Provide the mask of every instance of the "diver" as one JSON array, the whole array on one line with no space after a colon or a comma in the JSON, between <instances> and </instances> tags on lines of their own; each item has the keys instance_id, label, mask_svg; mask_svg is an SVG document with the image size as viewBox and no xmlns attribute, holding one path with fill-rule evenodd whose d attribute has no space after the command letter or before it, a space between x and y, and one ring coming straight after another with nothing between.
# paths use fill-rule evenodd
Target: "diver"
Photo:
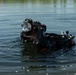
<instances>
[{"instance_id":1,"label":"diver","mask_svg":"<svg viewBox=\"0 0 76 75\"><path fill-rule=\"evenodd\" d=\"M69 34L69 31L66 31L66 37L69 39L73 39L75 37L71 35L73 34Z\"/></svg>"},{"instance_id":2,"label":"diver","mask_svg":"<svg viewBox=\"0 0 76 75\"><path fill-rule=\"evenodd\" d=\"M69 31L66 31L66 36L67 34L68 39L75 39L73 38L76 37L71 34L69 34Z\"/></svg>"},{"instance_id":3,"label":"diver","mask_svg":"<svg viewBox=\"0 0 76 75\"><path fill-rule=\"evenodd\" d=\"M70 35L69 36L69 31L64 32L63 30L61 33L62 38L65 39L69 39Z\"/></svg>"},{"instance_id":4,"label":"diver","mask_svg":"<svg viewBox=\"0 0 76 75\"><path fill-rule=\"evenodd\" d=\"M25 39L31 39L29 38L33 39L32 38L30 35L32 29L32 25L33 21L31 18L28 18L24 20L22 26L21 24L22 30L21 35L21 39L23 42L28 41Z\"/></svg>"},{"instance_id":5,"label":"diver","mask_svg":"<svg viewBox=\"0 0 76 75\"><path fill-rule=\"evenodd\" d=\"M69 39L70 35L69 37L69 31L66 31L66 35Z\"/></svg>"},{"instance_id":6,"label":"diver","mask_svg":"<svg viewBox=\"0 0 76 75\"><path fill-rule=\"evenodd\" d=\"M28 32L32 30L32 26L33 20L30 18L28 18L24 20L22 26L21 24L22 28L22 32Z\"/></svg>"},{"instance_id":7,"label":"diver","mask_svg":"<svg viewBox=\"0 0 76 75\"><path fill-rule=\"evenodd\" d=\"M38 30L37 28L36 36L33 42L35 44L42 44L46 43L46 38L45 34L46 30L46 25L42 24L38 25Z\"/></svg>"},{"instance_id":8,"label":"diver","mask_svg":"<svg viewBox=\"0 0 76 75\"><path fill-rule=\"evenodd\" d=\"M33 44L38 44L38 39L37 34L39 30L39 28L41 25L42 24L38 21L34 21L32 25L32 32L35 33L34 40L33 39Z\"/></svg>"}]
</instances>

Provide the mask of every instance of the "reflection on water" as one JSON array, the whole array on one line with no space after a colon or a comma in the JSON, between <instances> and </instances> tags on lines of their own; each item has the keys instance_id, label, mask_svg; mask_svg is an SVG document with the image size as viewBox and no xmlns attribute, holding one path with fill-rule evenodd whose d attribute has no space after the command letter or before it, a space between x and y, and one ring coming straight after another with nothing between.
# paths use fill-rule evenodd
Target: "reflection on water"
<instances>
[{"instance_id":1,"label":"reflection on water","mask_svg":"<svg viewBox=\"0 0 76 75\"><path fill-rule=\"evenodd\" d=\"M37 48L32 45L31 43L26 43L28 44L24 44L22 48L23 49L22 52L23 62L25 65L24 64L23 69L28 73L46 73L51 74L49 73L54 74L52 73L56 74L55 73L59 74L60 73L64 73L62 74L67 73L64 75L69 75L69 71L71 74L71 72L75 72L76 70L75 71L76 66L75 62L76 64L76 58L75 60L76 54L76 53L73 49L75 48L73 48L69 50L68 49L66 50L60 50L49 55L47 54L42 55L44 54L40 53L42 54L39 53L38 55ZM26 45L29 44L31 45Z\"/></svg>"},{"instance_id":2,"label":"reflection on water","mask_svg":"<svg viewBox=\"0 0 76 75\"><path fill-rule=\"evenodd\" d=\"M24 10L27 10L28 12L33 12L34 13L35 12L35 13L40 13L40 10L41 12L45 12L45 13L49 12L49 13L56 13L57 14L57 13L62 13L63 15L64 13L75 13L75 9L76 7L75 7L76 6L76 1L75 0L0 0L0 5L1 7L0 7L1 9L0 10L1 10L5 12L5 11L8 11L6 10L7 8L6 9L2 8L3 6L2 4L8 4L7 6L8 6L9 9L11 10L13 10L13 8L16 9L17 11L23 11L21 9L25 9L23 10L24 11ZM10 9L10 6L8 6L10 3L12 7L12 4L14 4L14 7L13 8L12 9ZM18 9L16 9L17 4L20 7ZM2 10L2 9L4 9L4 10ZM47 11L47 9L49 10ZM33 9L34 11L32 11ZM35 8L36 8L36 9ZM5 10L5 11L4 11Z\"/></svg>"}]
</instances>

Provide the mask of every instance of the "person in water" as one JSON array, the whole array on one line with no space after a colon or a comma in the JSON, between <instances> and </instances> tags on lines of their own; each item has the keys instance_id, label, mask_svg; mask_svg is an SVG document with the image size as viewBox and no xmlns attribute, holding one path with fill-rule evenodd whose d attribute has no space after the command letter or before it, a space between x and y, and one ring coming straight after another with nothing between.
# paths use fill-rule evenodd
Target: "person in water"
<instances>
[{"instance_id":1,"label":"person in water","mask_svg":"<svg viewBox=\"0 0 76 75\"><path fill-rule=\"evenodd\" d=\"M36 33L36 35L33 42L35 44L39 44L41 40L42 41L45 37L46 27L46 25L42 24L38 21L35 21L33 25L35 25L35 28L34 29Z\"/></svg>"},{"instance_id":2,"label":"person in water","mask_svg":"<svg viewBox=\"0 0 76 75\"><path fill-rule=\"evenodd\" d=\"M45 35L44 33L46 30L46 25L41 24L39 21L34 21L31 19L25 19L23 22L22 26L21 24L22 28L22 35L21 33L22 38L26 39L24 38L29 37L30 38L35 41L32 42L37 43L38 41L38 39L40 36L40 38ZM37 34L40 33L41 29L43 34L42 35L42 36L39 35L39 37L38 36Z\"/></svg>"},{"instance_id":3,"label":"person in water","mask_svg":"<svg viewBox=\"0 0 76 75\"><path fill-rule=\"evenodd\" d=\"M73 39L75 37L71 35L73 34L69 34L69 31L66 31L65 34L62 30L61 35L63 39Z\"/></svg>"},{"instance_id":4,"label":"person in water","mask_svg":"<svg viewBox=\"0 0 76 75\"><path fill-rule=\"evenodd\" d=\"M30 33L31 33L33 20L30 18L28 18L24 20L22 26L21 24L22 30L21 35L21 39L24 43L25 42L27 37L27 39L31 38Z\"/></svg>"},{"instance_id":5,"label":"person in water","mask_svg":"<svg viewBox=\"0 0 76 75\"><path fill-rule=\"evenodd\" d=\"M28 32L32 30L32 26L33 20L30 18L28 18L24 20L22 26L21 24L22 28L22 32Z\"/></svg>"},{"instance_id":6,"label":"person in water","mask_svg":"<svg viewBox=\"0 0 76 75\"><path fill-rule=\"evenodd\" d=\"M72 34L69 34L69 31L66 31L66 35L68 39L72 39L76 36L72 36Z\"/></svg>"}]
</instances>

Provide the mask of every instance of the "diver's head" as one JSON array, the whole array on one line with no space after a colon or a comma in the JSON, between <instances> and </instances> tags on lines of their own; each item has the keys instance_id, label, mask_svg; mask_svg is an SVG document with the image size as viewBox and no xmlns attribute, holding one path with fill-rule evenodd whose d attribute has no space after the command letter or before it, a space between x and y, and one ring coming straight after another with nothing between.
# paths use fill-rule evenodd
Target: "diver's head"
<instances>
[{"instance_id":1,"label":"diver's head","mask_svg":"<svg viewBox=\"0 0 76 75\"><path fill-rule=\"evenodd\" d=\"M35 21L33 22L37 25L41 25L42 24L38 21Z\"/></svg>"},{"instance_id":2,"label":"diver's head","mask_svg":"<svg viewBox=\"0 0 76 75\"><path fill-rule=\"evenodd\" d=\"M34 21L32 25L33 25L33 29L34 31L38 31L38 30L41 25L42 24L38 21Z\"/></svg>"},{"instance_id":3,"label":"diver's head","mask_svg":"<svg viewBox=\"0 0 76 75\"><path fill-rule=\"evenodd\" d=\"M30 18L26 18L24 21L24 23L30 23L32 26L33 20Z\"/></svg>"},{"instance_id":4,"label":"diver's head","mask_svg":"<svg viewBox=\"0 0 76 75\"><path fill-rule=\"evenodd\" d=\"M66 31L66 34L69 34L69 31Z\"/></svg>"}]
</instances>

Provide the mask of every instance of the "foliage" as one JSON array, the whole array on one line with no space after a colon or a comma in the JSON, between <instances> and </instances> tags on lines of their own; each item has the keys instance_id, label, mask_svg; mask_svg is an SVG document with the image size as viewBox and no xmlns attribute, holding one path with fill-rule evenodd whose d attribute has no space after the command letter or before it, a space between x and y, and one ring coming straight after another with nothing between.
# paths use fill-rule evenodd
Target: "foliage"
<instances>
[{"instance_id":1,"label":"foliage","mask_svg":"<svg viewBox=\"0 0 76 75\"><path fill-rule=\"evenodd\" d=\"M52 3L56 4L57 2L61 3L64 2L66 4L68 0L0 0L0 3L28 3L29 2L34 3L38 2L43 4ZM72 0L74 1L75 4L76 2L76 0Z\"/></svg>"}]
</instances>

